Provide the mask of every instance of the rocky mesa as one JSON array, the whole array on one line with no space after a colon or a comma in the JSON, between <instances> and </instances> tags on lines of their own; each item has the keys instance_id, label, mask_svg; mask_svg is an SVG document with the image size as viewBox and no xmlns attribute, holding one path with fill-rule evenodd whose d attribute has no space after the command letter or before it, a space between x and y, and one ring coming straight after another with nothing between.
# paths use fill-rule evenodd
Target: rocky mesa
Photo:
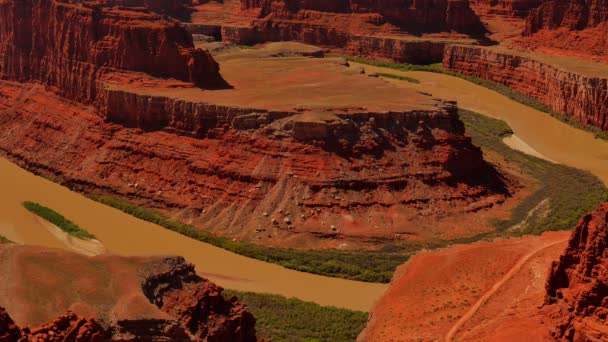
<instances>
[{"instance_id":1,"label":"rocky mesa","mask_svg":"<svg viewBox=\"0 0 608 342\"><path fill-rule=\"evenodd\" d=\"M187 263L181 257L150 257L130 258L107 255L90 258L62 251L37 247L11 245L0 247L3 262L2 282L11 286L4 286L0 300L0 340L8 342L27 341L124 341L143 340L166 341L256 341L255 330L255 320L246 307L232 298L223 297L221 288L196 275L193 265ZM50 271L57 265L62 265L55 271Z\"/></svg>"},{"instance_id":2,"label":"rocky mesa","mask_svg":"<svg viewBox=\"0 0 608 342\"><path fill-rule=\"evenodd\" d=\"M556 112L567 116L579 122L596 127L602 130L608 130L608 77L604 77L600 74L575 72L561 67L557 64L546 62L527 54L499 48L489 48L454 45L446 48L443 64L446 69L467 75L471 75L506 85L516 91L532 97Z\"/></svg>"}]
</instances>

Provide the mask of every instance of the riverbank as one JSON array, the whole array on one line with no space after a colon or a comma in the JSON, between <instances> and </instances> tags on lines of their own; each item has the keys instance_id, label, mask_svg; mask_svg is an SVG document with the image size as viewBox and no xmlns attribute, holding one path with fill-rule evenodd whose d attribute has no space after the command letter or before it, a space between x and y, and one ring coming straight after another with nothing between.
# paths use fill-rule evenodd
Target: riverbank
<instances>
[{"instance_id":1,"label":"riverbank","mask_svg":"<svg viewBox=\"0 0 608 342\"><path fill-rule=\"evenodd\" d=\"M563 122L542 111L517 102L488 88L473 83L461 78L434 72L397 70L393 68L350 62L351 67L365 69L368 74L388 73L416 79L421 83L405 82L390 78L384 79L400 87L415 89L430 94L436 97L458 101L459 108L479 113L489 117L504 120L519 138L539 153L555 162L591 172L608 185L608 141L596 138L595 133L580 129ZM423 68L437 68L431 65Z\"/></svg>"},{"instance_id":2,"label":"riverbank","mask_svg":"<svg viewBox=\"0 0 608 342\"><path fill-rule=\"evenodd\" d=\"M22 207L21 203L28 200L40 203L53 203L53 209L89 231L104 243L109 253L127 256L150 255L181 255L194 264L199 274L226 288L242 291L271 293L317 303L324 306L333 306L366 312L385 290L388 285L361 282L325 277L286 269L280 266L244 257L192 239L161 227L135 218L110 207L103 205L41 177L36 176L22 169L5 159L0 158L0 171L4 175L0 180L0 186L12 195L0 198L0 234L13 241L20 243L66 249L68 248L40 226L35 217Z\"/></svg>"}]
</instances>

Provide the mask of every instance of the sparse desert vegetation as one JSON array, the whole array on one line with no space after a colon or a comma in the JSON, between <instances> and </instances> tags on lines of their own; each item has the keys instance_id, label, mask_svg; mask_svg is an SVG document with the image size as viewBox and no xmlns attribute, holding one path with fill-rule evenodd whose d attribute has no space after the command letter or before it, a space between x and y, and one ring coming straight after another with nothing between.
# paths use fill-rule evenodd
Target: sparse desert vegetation
<instances>
[{"instance_id":1,"label":"sparse desert vegetation","mask_svg":"<svg viewBox=\"0 0 608 342\"><path fill-rule=\"evenodd\" d=\"M259 337L268 338L275 342L308 341L354 341L366 324L368 316L367 312L355 311L332 307L321 306L317 304L303 301L293 298L287 298L275 295L227 290L223 294L230 295L236 295L239 301L247 305L251 310L256 319L256 330Z\"/></svg>"},{"instance_id":2,"label":"sparse desert vegetation","mask_svg":"<svg viewBox=\"0 0 608 342\"><path fill-rule=\"evenodd\" d=\"M78 238L89 240L90 239L95 239L95 236L77 225L60 214L53 210L34 202L26 201L22 204L27 210L39 216L49 222L53 224L69 234Z\"/></svg>"}]
</instances>

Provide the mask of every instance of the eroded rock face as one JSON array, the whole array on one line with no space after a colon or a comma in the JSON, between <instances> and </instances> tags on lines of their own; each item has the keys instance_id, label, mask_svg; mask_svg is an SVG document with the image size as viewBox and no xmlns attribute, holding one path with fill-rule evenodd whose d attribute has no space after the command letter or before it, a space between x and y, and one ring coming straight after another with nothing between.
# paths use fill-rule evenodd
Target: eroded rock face
<instances>
[{"instance_id":1,"label":"eroded rock face","mask_svg":"<svg viewBox=\"0 0 608 342\"><path fill-rule=\"evenodd\" d=\"M338 111L326 117L324 113L273 112L191 103L164 98L152 101L147 97L127 102L133 105L115 113L132 113L127 123L138 123L137 119L149 118L151 127L160 124L148 113L164 113L168 116L160 122L167 125L161 132L125 127L117 117L105 123L91 107L75 106L67 110L61 99L32 86L6 83L0 89L0 125L7 133L0 138L0 148L30 170L56 177L69 187L89 193L101 193L123 198L144 206L160 208L199 227L235 238L276 245L291 240L294 246L305 246L318 238L333 244L344 238L359 241L397 240L421 234L432 227L437 230L438 220L448 220L440 226L452 225L453 218L489 208L503 201L509 194L500 176L484 161L480 150L466 137L454 103L440 103L433 109L397 112ZM148 110L151 103L157 106L155 110Z\"/></svg>"},{"instance_id":2,"label":"eroded rock face","mask_svg":"<svg viewBox=\"0 0 608 342\"><path fill-rule=\"evenodd\" d=\"M451 42L482 36L485 30L479 19L471 9L467 0L452 0L430 1L424 0L344 1L340 0L324 1L280 0L243 0L236 4L237 0L228 0L218 7L216 4L199 6L193 17L194 24L190 26L193 31L202 32L228 42L249 45L273 41L297 41L314 45L327 47L351 54L371 58L391 59L399 62L416 63L440 62L444 46ZM224 12L220 18L217 12Z\"/></svg>"},{"instance_id":3,"label":"eroded rock face","mask_svg":"<svg viewBox=\"0 0 608 342\"><path fill-rule=\"evenodd\" d=\"M595 27L603 23L608 21L608 1L604 0L575 0L567 1L551 0L545 2L540 6L532 11L527 19L525 35L531 35L543 29L548 29L552 30L560 28L567 28L571 30L582 30Z\"/></svg>"},{"instance_id":4,"label":"eroded rock face","mask_svg":"<svg viewBox=\"0 0 608 342\"><path fill-rule=\"evenodd\" d=\"M544 53L565 55L587 60L598 61L604 63L608 62L608 6L608 0L580 0L565 1L551 0L544 3L530 12L525 24L524 36L517 40L517 44L527 49L537 50Z\"/></svg>"},{"instance_id":5,"label":"eroded rock face","mask_svg":"<svg viewBox=\"0 0 608 342\"><path fill-rule=\"evenodd\" d=\"M5 266L2 271L10 271L10 279L26 291L6 293L0 296L0 301L13 310L14 317L22 321L20 330L4 309L0 308L0 342L40 341L49 342L59 341L90 342L113 341L238 341L243 342L256 341L255 330L255 319L244 305L237 302L235 298L226 298L222 296L223 289L196 275L193 266L180 257L168 257L126 258L106 255L90 258L58 250L16 245L0 247L0 254L4 260L12 260L17 266ZM72 275L43 273L44 278L61 287L46 288L38 286L31 278L32 274L28 270L37 269L41 270L51 264L63 266L62 272ZM44 317L54 316L56 310L73 309L47 323L35 328L24 327ZM106 281L121 285L113 287L107 286ZM33 293L44 294L43 302ZM89 283L96 287L92 292ZM6 281L0 274L0 280Z\"/></svg>"},{"instance_id":6,"label":"eroded rock face","mask_svg":"<svg viewBox=\"0 0 608 342\"><path fill-rule=\"evenodd\" d=\"M606 323L608 315L608 203L604 203L595 212L585 215L581 220L574 231L566 249L558 261L551 266L546 285L547 294L546 303L556 305L563 308L561 311L562 315L557 327L558 337L571 341L599 341L608 339L608 329Z\"/></svg>"},{"instance_id":7,"label":"eroded rock face","mask_svg":"<svg viewBox=\"0 0 608 342\"><path fill-rule=\"evenodd\" d=\"M468 1L444 1L434 2L423 0L414 1L404 0L384 0L380 1L352 0L311 1L303 0L241 0L241 10L250 11L256 14L258 18L264 18L272 14L273 19L299 20L312 19L315 14L306 11L320 12L316 15L324 15L321 13L348 13L356 15L364 15L370 20L374 20L376 24L388 23L402 30L410 32L437 32L453 30L465 33L479 33L481 28L475 25L475 16L468 6Z\"/></svg>"},{"instance_id":8,"label":"eroded rock face","mask_svg":"<svg viewBox=\"0 0 608 342\"><path fill-rule=\"evenodd\" d=\"M14 322L8 314L4 308L0 307L0 341L5 342L10 342L19 340L22 336L21 332L18 326Z\"/></svg>"},{"instance_id":9,"label":"eroded rock face","mask_svg":"<svg viewBox=\"0 0 608 342\"><path fill-rule=\"evenodd\" d=\"M563 70L550 64L544 63L528 57L512 53L503 53L496 50L485 48L454 45L447 47L443 63L447 69L464 74L474 76L504 84L515 90L538 100L558 113L566 115L578 121L608 131L608 78L591 77Z\"/></svg>"},{"instance_id":10,"label":"eroded rock face","mask_svg":"<svg viewBox=\"0 0 608 342\"><path fill-rule=\"evenodd\" d=\"M0 78L22 81L38 81L54 89L69 99L89 103L94 102L100 87L98 81L101 76L116 70L127 70L174 78L202 85L216 85L222 82L218 65L208 53L193 47L192 38L177 22L163 19L159 16L139 7L108 7L114 3L141 5L156 2L134 1L62 1L27 0L23 1L3 1L0 6Z\"/></svg>"}]
</instances>

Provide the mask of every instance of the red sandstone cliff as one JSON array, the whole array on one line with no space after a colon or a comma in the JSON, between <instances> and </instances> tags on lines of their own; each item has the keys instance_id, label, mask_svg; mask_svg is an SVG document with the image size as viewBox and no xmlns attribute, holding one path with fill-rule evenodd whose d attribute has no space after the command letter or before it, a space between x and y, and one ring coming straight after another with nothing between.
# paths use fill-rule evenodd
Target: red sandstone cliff
<instances>
[{"instance_id":1,"label":"red sandstone cliff","mask_svg":"<svg viewBox=\"0 0 608 342\"><path fill-rule=\"evenodd\" d=\"M32 0L20 1L2 1L0 5L0 78L22 81L35 81L43 83L69 99L90 103L95 99L100 87L98 80L103 75L116 70L127 70L174 78L203 85L216 85L222 82L217 64L208 53L194 48L191 36L175 21L165 20L138 7L109 7L111 2L87 2Z\"/></svg>"},{"instance_id":2,"label":"red sandstone cliff","mask_svg":"<svg viewBox=\"0 0 608 342\"><path fill-rule=\"evenodd\" d=\"M604 62L608 62L608 0L573 0L567 1L549 0L530 12L525 24L524 37L517 40L517 44L525 48L547 53L564 55Z\"/></svg>"},{"instance_id":3,"label":"red sandstone cliff","mask_svg":"<svg viewBox=\"0 0 608 342\"><path fill-rule=\"evenodd\" d=\"M206 53L192 48L191 36L175 22L162 20L144 7L109 7L110 1L77 3L57 1L27 1L0 3L0 14L8 20L0 22L0 73L3 78L21 82L0 82L0 125L7 133L0 136L0 149L32 171L49 175L75 189L128 199L136 204L158 208L177 218L230 237L275 244L288 240L291 246L308 247L323 239L327 246L336 247L338 237L370 242L422 235L428 229L437 229L435 219L444 221L441 227L456 225L451 218L491 208L509 195L502 178L483 160L481 151L471 144L458 117L455 103L435 101L416 92L396 94L406 100L396 106L369 109L369 103L350 105L353 95L347 91L333 93L332 98L348 99L340 108L306 108L309 98L277 108L270 96L262 108L247 105L260 97L259 93L237 106L225 100L231 91L204 92L191 83L219 78L217 63ZM310 87L295 87L300 79L322 72L317 66L304 70L281 70L290 77L267 85L270 90L288 83L293 92L310 92ZM351 82L372 82L374 89L386 89L382 80L361 76L344 80ZM339 78L348 71L340 61L332 61L330 77ZM239 87L256 89L264 80L259 80ZM378 41L361 38L371 50ZM188 82L157 78L153 75L177 78ZM19 20L21 13L28 13L27 20ZM215 103L215 96L225 99Z\"/></svg>"},{"instance_id":4,"label":"red sandstone cliff","mask_svg":"<svg viewBox=\"0 0 608 342\"><path fill-rule=\"evenodd\" d=\"M467 0L442 0L438 1L418 0L349 1L255 0L227 0L220 4L213 2L198 7L190 26L193 31L207 33L225 41L249 45L271 41L295 41L332 48L354 55L395 60L400 62L415 63L427 63L440 61L445 44L457 41L476 41L470 37L482 37L485 30L479 19L470 8Z\"/></svg>"},{"instance_id":5,"label":"red sandstone cliff","mask_svg":"<svg viewBox=\"0 0 608 342\"><path fill-rule=\"evenodd\" d=\"M574 230L566 249L558 261L551 266L546 285L547 294L546 303L560 307L561 318L558 324L557 337L570 341L604 341L608 339L608 325L606 321L608 317L608 203L604 203L595 212L585 215Z\"/></svg>"},{"instance_id":6,"label":"red sandstone cliff","mask_svg":"<svg viewBox=\"0 0 608 342\"><path fill-rule=\"evenodd\" d=\"M529 35L537 32L542 29L555 29L564 27L573 30L582 30L595 27L608 21L608 1L604 0L572 0L568 1L548 0L531 12L527 19L525 34Z\"/></svg>"},{"instance_id":7,"label":"red sandstone cliff","mask_svg":"<svg viewBox=\"0 0 608 342\"><path fill-rule=\"evenodd\" d=\"M588 76L568 71L526 56L490 48L472 47L455 45L446 48L443 64L446 69L460 73L474 76L504 84L515 90L538 100L556 112L570 117L582 123L594 126L603 130L608 130L608 79L604 78Z\"/></svg>"},{"instance_id":8,"label":"red sandstone cliff","mask_svg":"<svg viewBox=\"0 0 608 342\"><path fill-rule=\"evenodd\" d=\"M294 246L307 246L316 237L339 243L337 238L370 241L377 239L398 240L423 233L428 229L454 225L453 219L501 203L508 194L501 186L501 179L483 160L481 151L465 136L453 102L441 104L435 109L385 113L380 112L342 113L327 122L309 122L297 119L299 113L230 107L165 98L116 92L112 97L111 121L134 126L144 119L143 127L165 127L164 131L145 132L104 121L89 107L66 108L60 99L27 85L5 84L0 89L0 127L11 134L0 136L0 148L32 171L50 175L73 189L122 197L141 205L165 209L172 215L223 235L265 244L279 244L288 240ZM129 117L117 116L121 113L130 113Z\"/></svg>"},{"instance_id":9,"label":"red sandstone cliff","mask_svg":"<svg viewBox=\"0 0 608 342\"><path fill-rule=\"evenodd\" d=\"M12 260L13 266L3 265L0 279L4 282L9 280L16 285L0 296L0 302L12 311L20 325L25 326L60 313L55 311L70 309L67 313L53 319L50 323L34 328L19 328L4 309L0 307L0 342L46 341L87 342L116 341L256 341L255 330L255 320L246 307L232 298L223 297L221 288L196 275L193 265L187 263L180 257L123 258L109 255L91 258L57 250L15 245L0 247L0 254L4 260ZM50 264L61 265L62 270L54 273L44 272ZM46 281L54 287L40 284L40 276Z\"/></svg>"}]
</instances>

